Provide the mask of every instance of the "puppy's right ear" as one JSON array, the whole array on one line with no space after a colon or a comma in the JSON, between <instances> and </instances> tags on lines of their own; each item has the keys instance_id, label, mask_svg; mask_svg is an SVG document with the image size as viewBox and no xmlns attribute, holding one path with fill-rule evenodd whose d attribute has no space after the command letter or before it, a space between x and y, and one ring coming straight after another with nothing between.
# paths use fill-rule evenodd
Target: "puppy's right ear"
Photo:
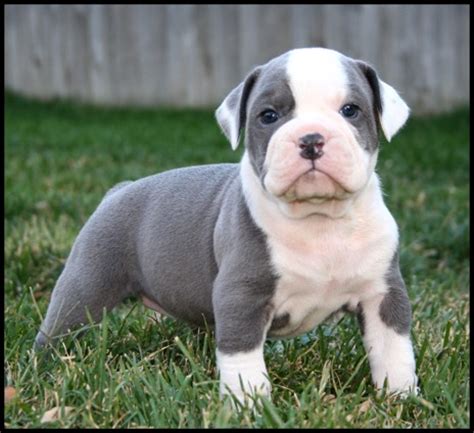
<instances>
[{"instance_id":1,"label":"puppy's right ear","mask_svg":"<svg viewBox=\"0 0 474 433\"><path fill-rule=\"evenodd\" d=\"M379 123L388 142L392 138L405 123L409 116L410 110L405 102L393 87L378 78L376 71L370 65L363 61L355 61L361 69L368 81L374 94L375 105L379 119Z\"/></svg>"},{"instance_id":2,"label":"puppy's right ear","mask_svg":"<svg viewBox=\"0 0 474 433\"><path fill-rule=\"evenodd\" d=\"M215 115L217 121L222 131L230 142L233 150L237 149L241 134L241 130L245 127L246 117L246 111L247 101L253 87L261 71L261 67L256 67L246 78L246 79L230 92L217 109Z\"/></svg>"}]
</instances>

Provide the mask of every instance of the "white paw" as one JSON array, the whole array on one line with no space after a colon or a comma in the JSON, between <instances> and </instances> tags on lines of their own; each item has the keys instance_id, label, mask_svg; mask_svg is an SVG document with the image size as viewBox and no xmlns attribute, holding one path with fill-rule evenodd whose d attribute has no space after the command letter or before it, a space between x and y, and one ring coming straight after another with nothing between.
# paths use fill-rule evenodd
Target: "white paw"
<instances>
[{"instance_id":1,"label":"white paw","mask_svg":"<svg viewBox=\"0 0 474 433\"><path fill-rule=\"evenodd\" d=\"M271 394L271 383L262 375L258 378L253 378L245 377L233 378L227 382L221 379L220 384L220 397L223 398L227 395L233 395L242 405L253 406L253 398L258 395L270 398Z\"/></svg>"},{"instance_id":2,"label":"white paw","mask_svg":"<svg viewBox=\"0 0 474 433\"><path fill-rule=\"evenodd\" d=\"M233 354L225 354L217 351L217 362L220 373L220 394L221 398L227 395L233 394L241 404L253 405L252 396L261 395L270 398L271 390L271 385L268 379L266 369L263 358L263 347L249 352L241 352Z\"/></svg>"},{"instance_id":3,"label":"white paw","mask_svg":"<svg viewBox=\"0 0 474 433\"><path fill-rule=\"evenodd\" d=\"M386 378L387 380L387 391L391 394L395 394L403 398L407 397L411 394L418 395L419 391L418 385L417 387L418 379L413 369L409 369L405 370L401 369L391 373L381 372L374 374L374 384L380 391L383 387Z\"/></svg>"}]
</instances>

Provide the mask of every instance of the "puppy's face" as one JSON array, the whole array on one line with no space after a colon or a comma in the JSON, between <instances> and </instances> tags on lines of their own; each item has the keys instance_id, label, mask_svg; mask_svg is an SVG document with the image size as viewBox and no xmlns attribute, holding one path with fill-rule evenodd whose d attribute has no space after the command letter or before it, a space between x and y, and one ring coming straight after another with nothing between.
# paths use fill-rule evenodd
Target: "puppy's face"
<instances>
[{"instance_id":1,"label":"puppy's face","mask_svg":"<svg viewBox=\"0 0 474 433\"><path fill-rule=\"evenodd\" d=\"M245 127L245 142L250 161L263 189L274 199L285 204L284 209L304 205L304 211L297 216L306 216L326 202L347 200L362 190L367 183L375 167L378 147L378 130L382 129L388 140L406 122L409 109L393 88L379 80L374 70L365 63L348 58L335 51L318 48L293 50L255 69L224 101L216 112L217 121L236 149L238 143L240 130Z\"/></svg>"}]
</instances>

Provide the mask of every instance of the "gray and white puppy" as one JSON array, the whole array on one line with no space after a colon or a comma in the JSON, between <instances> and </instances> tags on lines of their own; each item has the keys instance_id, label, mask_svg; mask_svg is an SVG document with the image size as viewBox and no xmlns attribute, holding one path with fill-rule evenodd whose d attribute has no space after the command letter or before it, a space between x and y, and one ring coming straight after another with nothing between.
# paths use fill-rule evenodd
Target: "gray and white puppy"
<instances>
[{"instance_id":1,"label":"gray and white puppy","mask_svg":"<svg viewBox=\"0 0 474 433\"><path fill-rule=\"evenodd\" d=\"M245 130L245 151L240 164L218 164L175 169L132 182L124 182L110 190L81 230L54 289L47 314L35 341L37 348L74 326L87 321L86 309L94 320L100 319L103 308L110 310L128 296L139 296L148 307L194 324L202 324L204 319L215 326L221 394L233 393L241 400L254 391L271 394L263 353L264 340L268 337L291 337L307 332L338 310L357 312L375 386L380 388L386 379L390 392L416 391L415 361L409 334L411 310L398 262L398 228L383 201L379 179L374 170L379 149L378 136L380 129L388 140L404 125L410 110L395 90L380 79L370 66L329 49L307 48L290 51L253 70L239 86L232 90L216 111L216 119L234 149L238 146L242 130Z\"/></svg>"}]
</instances>

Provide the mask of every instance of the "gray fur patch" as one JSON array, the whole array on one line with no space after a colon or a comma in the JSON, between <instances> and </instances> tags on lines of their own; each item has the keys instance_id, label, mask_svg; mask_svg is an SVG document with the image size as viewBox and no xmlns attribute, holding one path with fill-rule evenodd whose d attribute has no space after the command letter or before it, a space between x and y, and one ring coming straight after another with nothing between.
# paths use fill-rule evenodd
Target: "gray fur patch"
<instances>
[{"instance_id":1,"label":"gray fur patch","mask_svg":"<svg viewBox=\"0 0 474 433\"><path fill-rule=\"evenodd\" d=\"M283 124L291 119L295 105L294 98L288 83L287 71L288 53L274 59L263 66L259 77L250 95L247 105L247 119L245 143L249 153L251 163L257 175L260 179L263 186L263 179L265 175L263 166L269 141L274 132ZM259 114L268 109L274 109L279 115L279 119L275 122L271 124L265 125L260 122Z\"/></svg>"},{"instance_id":2,"label":"gray fur patch","mask_svg":"<svg viewBox=\"0 0 474 433\"><path fill-rule=\"evenodd\" d=\"M277 317L273 318L269 333L283 328L288 325L288 324L290 320L290 315L289 313L285 313Z\"/></svg>"},{"instance_id":3,"label":"gray fur patch","mask_svg":"<svg viewBox=\"0 0 474 433\"><path fill-rule=\"evenodd\" d=\"M265 236L252 220L241 190L239 164L215 164L171 170L132 182L118 185L107 194L81 230L75 241L65 266L55 286L46 316L36 339L36 348L42 347L53 338L82 323L87 323L87 309L94 321L100 320L104 307L108 312L129 295L144 296L159 305L172 316L192 324L215 324L218 348L224 352L236 352L254 349L261 342L273 308L271 304L275 283L267 250Z\"/></svg>"},{"instance_id":4,"label":"gray fur patch","mask_svg":"<svg viewBox=\"0 0 474 433\"><path fill-rule=\"evenodd\" d=\"M365 318L363 310L360 303L357 306L357 308L356 313L360 328L362 336L364 336L365 332Z\"/></svg>"},{"instance_id":5,"label":"gray fur patch","mask_svg":"<svg viewBox=\"0 0 474 433\"><path fill-rule=\"evenodd\" d=\"M378 81L375 71L365 63L347 58L343 58L343 65L346 71L349 83L349 93L345 103L353 103L360 107L361 111L355 119L346 119L357 129L358 141L364 149L373 154L378 149L379 143L378 135L379 131L379 125L378 118L381 111L380 92L379 94Z\"/></svg>"},{"instance_id":6,"label":"gray fur patch","mask_svg":"<svg viewBox=\"0 0 474 433\"><path fill-rule=\"evenodd\" d=\"M398 333L404 335L408 334L410 330L411 318L411 307L404 282L399 267L399 254L397 250L393 258L389 269L385 277L389 290L383 299L380 305L379 313L382 320L387 326L392 327Z\"/></svg>"},{"instance_id":7,"label":"gray fur patch","mask_svg":"<svg viewBox=\"0 0 474 433\"><path fill-rule=\"evenodd\" d=\"M219 272L214 283L213 296L213 304L216 327L216 334L217 346L220 351L226 353L232 353L252 350L260 344L265 337L264 332L269 321L273 310L272 300L275 289L277 278L273 271L265 234L255 224L246 205L239 180L232 185L232 192L227 194L223 204L223 209L217 221L214 236L216 261L219 268Z\"/></svg>"}]
</instances>

